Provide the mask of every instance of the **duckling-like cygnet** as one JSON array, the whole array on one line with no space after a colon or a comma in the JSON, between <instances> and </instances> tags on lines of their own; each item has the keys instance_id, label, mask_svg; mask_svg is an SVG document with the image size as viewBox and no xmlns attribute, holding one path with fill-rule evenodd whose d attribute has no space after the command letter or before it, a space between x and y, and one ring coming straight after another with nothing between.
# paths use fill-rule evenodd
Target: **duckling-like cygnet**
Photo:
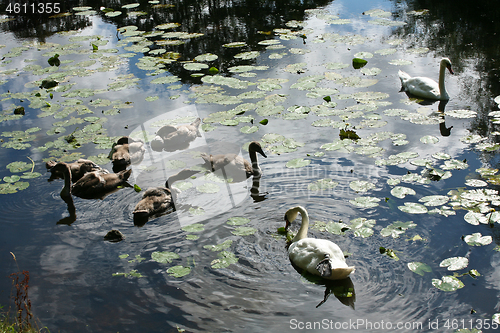
<instances>
[{"instance_id":1,"label":"duckling-like cygnet","mask_svg":"<svg viewBox=\"0 0 500 333\"><path fill-rule=\"evenodd\" d=\"M122 171L118 173L102 173L99 171L93 171L85 173L79 180L72 184L71 183L71 173L70 168L65 162L59 162L50 169L52 173L56 172L62 174L66 184L61 192L61 197L66 200L72 194L81 198L88 199L101 198L114 191L121 185L125 185L128 178L129 178L132 171L131 169Z\"/></svg>"},{"instance_id":2,"label":"duckling-like cygnet","mask_svg":"<svg viewBox=\"0 0 500 333\"><path fill-rule=\"evenodd\" d=\"M261 177L262 172L258 164L257 156L257 152L264 157L267 157L258 141L252 141L248 147L249 155L251 162L250 162L239 155L233 154L227 154L209 155L203 152L201 155L205 162L213 172L222 172L225 179L233 179L233 182L240 182L252 176L255 178Z\"/></svg>"},{"instance_id":3,"label":"duckling-like cygnet","mask_svg":"<svg viewBox=\"0 0 500 333\"><path fill-rule=\"evenodd\" d=\"M170 152L178 150L187 149L190 143L196 139L196 137L201 137L199 130L199 126L202 120L198 117L195 121L187 125L177 125L179 126L168 125L164 126L158 130L155 137L150 143L152 150L160 152L164 150Z\"/></svg>"},{"instance_id":4,"label":"duckling-like cygnet","mask_svg":"<svg viewBox=\"0 0 500 333\"><path fill-rule=\"evenodd\" d=\"M122 171L132 164L138 164L143 160L145 151L144 144L141 140L135 140L127 136L123 136L114 144L110 154L112 160L113 166L113 171L116 172Z\"/></svg>"},{"instance_id":5,"label":"duckling-like cygnet","mask_svg":"<svg viewBox=\"0 0 500 333\"><path fill-rule=\"evenodd\" d=\"M70 169L71 179L70 179L73 183L77 181L84 176L87 172L97 171L101 173L110 173L105 169L104 169L92 161L85 159L80 159L71 163L66 163ZM57 170L60 168L52 169L58 163L54 161L46 161L46 167L51 173L51 178L50 176L49 181L56 179L64 179L64 173Z\"/></svg>"}]
</instances>

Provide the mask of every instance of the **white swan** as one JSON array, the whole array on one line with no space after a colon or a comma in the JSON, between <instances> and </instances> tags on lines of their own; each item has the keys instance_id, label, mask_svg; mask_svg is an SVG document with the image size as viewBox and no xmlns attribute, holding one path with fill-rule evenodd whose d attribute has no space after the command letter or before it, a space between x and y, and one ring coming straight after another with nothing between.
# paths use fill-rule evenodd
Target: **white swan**
<instances>
[{"instance_id":1,"label":"white swan","mask_svg":"<svg viewBox=\"0 0 500 333\"><path fill-rule=\"evenodd\" d=\"M417 97L421 97L426 99L441 100L448 100L449 96L445 87L445 69L447 68L452 75L453 71L451 67L451 61L447 58L443 58L440 63L439 79L439 83L437 83L433 80L427 77L412 77L408 74L400 70L398 73L402 86L402 91L406 91L411 94Z\"/></svg>"},{"instance_id":2,"label":"white swan","mask_svg":"<svg viewBox=\"0 0 500 333\"><path fill-rule=\"evenodd\" d=\"M355 271L355 267L347 266L342 250L334 243L328 240L323 239L307 238L307 234L309 223L309 219L307 211L301 205L288 210L285 215L286 226L286 230L297 217L299 212L302 217L302 223L298 232L292 241L288 249L289 257L293 264L301 269L306 270L310 273L331 280L338 280L347 278L351 273Z\"/></svg>"},{"instance_id":3,"label":"white swan","mask_svg":"<svg viewBox=\"0 0 500 333\"><path fill-rule=\"evenodd\" d=\"M254 141L249 144L248 150L251 162L236 154L227 154L209 155L203 152L201 156L204 160L206 164L210 166L211 171L215 172L220 171L218 172L224 171L225 175L223 174L224 178L233 180L233 182L239 182L245 180L250 177L259 178L262 176L262 172L258 164L257 156L257 152L264 157L267 157L258 141Z\"/></svg>"}]
</instances>

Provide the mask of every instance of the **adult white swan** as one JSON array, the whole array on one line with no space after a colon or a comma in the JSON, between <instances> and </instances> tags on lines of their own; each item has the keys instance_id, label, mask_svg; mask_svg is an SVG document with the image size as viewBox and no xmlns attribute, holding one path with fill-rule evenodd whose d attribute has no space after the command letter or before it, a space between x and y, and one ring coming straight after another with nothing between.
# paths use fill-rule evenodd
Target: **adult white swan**
<instances>
[{"instance_id":1,"label":"adult white swan","mask_svg":"<svg viewBox=\"0 0 500 333\"><path fill-rule=\"evenodd\" d=\"M302 223L298 232L292 241L288 249L289 257L293 264L298 267L307 271L312 274L317 275L330 280L338 280L346 278L355 271L355 267L351 267L347 265L342 250L334 243L328 240L323 239L307 238L307 234L309 223L309 219L307 211L302 206L297 206L288 210L285 215L286 226L286 230L297 217L299 212L302 217Z\"/></svg>"},{"instance_id":2,"label":"adult white swan","mask_svg":"<svg viewBox=\"0 0 500 333\"><path fill-rule=\"evenodd\" d=\"M449 96L445 87L445 69L447 68L452 75L453 71L451 67L451 61L447 58L443 58L440 63L439 79L439 83L437 83L433 80L427 77L412 77L408 74L400 70L398 73L402 86L402 91L406 91L411 94L417 97L421 97L426 99L441 100L448 100Z\"/></svg>"}]
</instances>

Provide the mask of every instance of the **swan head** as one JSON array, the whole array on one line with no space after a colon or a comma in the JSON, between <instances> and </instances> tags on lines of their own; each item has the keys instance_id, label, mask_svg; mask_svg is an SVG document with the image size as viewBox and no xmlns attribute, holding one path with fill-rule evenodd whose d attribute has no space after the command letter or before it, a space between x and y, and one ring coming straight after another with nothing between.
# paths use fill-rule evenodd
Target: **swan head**
<instances>
[{"instance_id":1,"label":"swan head","mask_svg":"<svg viewBox=\"0 0 500 333\"><path fill-rule=\"evenodd\" d=\"M286 221L285 230L288 230L289 227L293 221L297 218L298 214L301 210L304 211L306 210L303 207L299 206L291 208L285 213L284 221L285 219L285 223Z\"/></svg>"},{"instance_id":2,"label":"swan head","mask_svg":"<svg viewBox=\"0 0 500 333\"><path fill-rule=\"evenodd\" d=\"M254 141L250 143L248 148L249 152L257 152L263 156L263 157L267 158L267 156L264 152L262 148L262 147L259 142L255 141Z\"/></svg>"},{"instance_id":3,"label":"swan head","mask_svg":"<svg viewBox=\"0 0 500 333\"><path fill-rule=\"evenodd\" d=\"M452 71L452 66L451 62L449 58L443 58L441 61L441 66L446 66L446 67L452 75L453 73L454 75L453 69Z\"/></svg>"}]
</instances>

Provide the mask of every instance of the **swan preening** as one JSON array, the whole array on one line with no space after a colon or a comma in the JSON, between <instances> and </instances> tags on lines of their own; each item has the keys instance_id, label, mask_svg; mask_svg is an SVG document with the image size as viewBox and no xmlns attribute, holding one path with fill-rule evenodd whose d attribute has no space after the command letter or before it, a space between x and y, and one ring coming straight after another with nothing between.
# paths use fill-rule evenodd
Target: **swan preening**
<instances>
[{"instance_id":1,"label":"swan preening","mask_svg":"<svg viewBox=\"0 0 500 333\"><path fill-rule=\"evenodd\" d=\"M448 100L449 96L445 87L445 71L447 68L452 75L453 71L451 67L451 61L447 58L443 58L440 63L439 78L439 83L437 83L433 80L427 77L412 77L407 73L400 70L398 74L401 81L402 91L406 91L412 95L426 99L439 100Z\"/></svg>"},{"instance_id":2,"label":"swan preening","mask_svg":"<svg viewBox=\"0 0 500 333\"><path fill-rule=\"evenodd\" d=\"M329 240L312 238L307 238L309 219L307 211L302 206L297 206L288 210L285 215L286 226L285 229L287 229L300 213L302 218L302 222L301 227L288 248L289 257L292 263L299 268L305 270L310 273L330 280L338 280L347 278L351 273L355 271L355 267L347 266L343 252L339 246Z\"/></svg>"},{"instance_id":3,"label":"swan preening","mask_svg":"<svg viewBox=\"0 0 500 333\"><path fill-rule=\"evenodd\" d=\"M267 157L258 141L254 141L249 144L248 150L251 162L236 154L226 154L210 155L202 152L201 156L212 172L223 172L223 177L226 179L232 179L233 182L240 182L252 176L255 178L261 177L262 172L258 164L257 156L257 152L264 157Z\"/></svg>"},{"instance_id":4,"label":"swan preening","mask_svg":"<svg viewBox=\"0 0 500 333\"><path fill-rule=\"evenodd\" d=\"M190 124L186 125L180 125L176 126L170 125L166 125L160 128L157 132L155 138L151 141L150 145L153 150L160 152L164 150L170 152L188 148L190 143L198 137L202 137L199 131L199 126L201 122L201 118L198 118Z\"/></svg>"}]
</instances>

